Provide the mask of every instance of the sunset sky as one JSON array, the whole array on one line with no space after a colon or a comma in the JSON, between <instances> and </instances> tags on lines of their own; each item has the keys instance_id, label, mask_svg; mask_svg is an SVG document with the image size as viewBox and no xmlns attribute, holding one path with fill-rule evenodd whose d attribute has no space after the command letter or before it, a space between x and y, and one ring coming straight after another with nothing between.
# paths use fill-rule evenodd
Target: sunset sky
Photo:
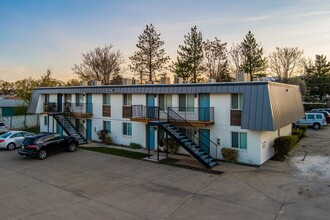
<instances>
[{"instance_id":1,"label":"sunset sky","mask_svg":"<svg viewBox=\"0 0 330 220\"><path fill-rule=\"evenodd\" d=\"M204 40L218 38L222 41L228 43L228 50L232 43L240 43L250 29L258 41L262 44L267 55L278 47L297 47L303 50L305 57L314 58L316 54L324 54L330 60L330 0L240 0L236 1L220 0L129 0L4 0L0 0L0 79L11 82L28 77L38 77L45 72L48 67L54 71L54 77L65 81L75 77L71 69L74 64L80 63L83 54L97 47L112 44L115 50L122 50L126 63L126 67L129 62L128 58L135 51L138 38L147 24L152 23L165 42L165 50L173 61L176 57L176 53L179 44L183 43L184 35L190 32L190 28L195 25L202 32Z\"/></svg>"}]
</instances>

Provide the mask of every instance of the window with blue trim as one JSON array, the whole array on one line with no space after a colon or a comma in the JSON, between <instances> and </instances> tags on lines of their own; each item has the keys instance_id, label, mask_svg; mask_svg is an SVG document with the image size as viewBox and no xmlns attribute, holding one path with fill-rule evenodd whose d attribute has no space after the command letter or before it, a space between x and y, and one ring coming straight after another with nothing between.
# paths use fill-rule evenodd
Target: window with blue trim
<instances>
[{"instance_id":1,"label":"window with blue trim","mask_svg":"<svg viewBox=\"0 0 330 220\"><path fill-rule=\"evenodd\" d=\"M242 149L246 150L247 148L247 133L245 132L233 132L231 133L232 139L232 147L235 148Z\"/></svg>"},{"instance_id":2,"label":"window with blue trim","mask_svg":"<svg viewBox=\"0 0 330 220\"><path fill-rule=\"evenodd\" d=\"M123 123L123 135L130 136L132 136L132 124L130 123Z\"/></svg>"}]
</instances>

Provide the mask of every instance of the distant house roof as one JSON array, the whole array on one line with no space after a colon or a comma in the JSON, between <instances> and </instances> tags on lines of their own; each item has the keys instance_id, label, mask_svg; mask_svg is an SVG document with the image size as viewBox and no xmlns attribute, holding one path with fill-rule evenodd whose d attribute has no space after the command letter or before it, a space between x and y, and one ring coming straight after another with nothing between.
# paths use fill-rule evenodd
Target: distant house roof
<instances>
[{"instance_id":1,"label":"distant house roof","mask_svg":"<svg viewBox=\"0 0 330 220\"><path fill-rule=\"evenodd\" d=\"M28 113L36 113L39 95L48 94L77 94L81 93L102 94L199 94L203 93L216 94L220 94L243 93L243 104L242 123L241 127L244 129L257 130L264 130L273 131L287 125L304 116L304 111L301 94L298 86L271 82L233 82L229 83L206 83L176 84L130 85L118 85L96 86L55 87L47 88L36 88L33 92L29 105Z\"/></svg>"},{"instance_id":2,"label":"distant house roof","mask_svg":"<svg viewBox=\"0 0 330 220\"><path fill-rule=\"evenodd\" d=\"M21 100L13 99L0 99L0 108L3 107L15 107L25 105L27 105L25 101Z\"/></svg>"}]
</instances>

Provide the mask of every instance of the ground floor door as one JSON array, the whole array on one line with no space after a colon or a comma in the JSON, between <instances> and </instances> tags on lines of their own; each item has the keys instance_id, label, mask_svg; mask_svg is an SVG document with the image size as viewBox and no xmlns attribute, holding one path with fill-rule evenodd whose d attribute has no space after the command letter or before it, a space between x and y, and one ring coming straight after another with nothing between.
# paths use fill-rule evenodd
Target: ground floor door
<instances>
[{"instance_id":1,"label":"ground floor door","mask_svg":"<svg viewBox=\"0 0 330 220\"><path fill-rule=\"evenodd\" d=\"M202 149L207 153L209 154L210 152L210 130L208 129L199 129L199 142L200 142L199 144Z\"/></svg>"},{"instance_id":2,"label":"ground floor door","mask_svg":"<svg viewBox=\"0 0 330 220\"><path fill-rule=\"evenodd\" d=\"M87 122L86 133L87 140L91 140L92 138L92 120L91 119L87 119L86 122Z\"/></svg>"},{"instance_id":3,"label":"ground floor door","mask_svg":"<svg viewBox=\"0 0 330 220\"><path fill-rule=\"evenodd\" d=\"M151 149L149 150L154 150L155 148L155 135L157 127L152 125L148 125L146 126L147 132L146 131L147 135L147 139L146 137L147 142L146 145Z\"/></svg>"},{"instance_id":4,"label":"ground floor door","mask_svg":"<svg viewBox=\"0 0 330 220\"><path fill-rule=\"evenodd\" d=\"M63 134L63 130L62 126L58 123L57 124L57 133L62 135Z\"/></svg>"}]
</instances>

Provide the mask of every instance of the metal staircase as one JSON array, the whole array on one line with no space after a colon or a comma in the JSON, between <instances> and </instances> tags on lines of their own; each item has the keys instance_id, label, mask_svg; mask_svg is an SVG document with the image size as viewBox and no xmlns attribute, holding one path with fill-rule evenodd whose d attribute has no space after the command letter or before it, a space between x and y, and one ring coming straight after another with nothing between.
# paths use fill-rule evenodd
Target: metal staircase
<instances>
[{"instance_id":1,"label":"metal staircase","mask_svg":"<svg viewBox=\"0 0 330 220\"><path fill-rule=\"evenodd\" d=\"M179 144L186 150L202 164L207 168L211 168L219 163L217 161L210 153L214 153L216 158L217 150L217 145L213 142L207 137L200 134L203 138L199 138L195 135L199 130L193 126L178 114L169 107L167 113L161 109L158 111L167 115L167 121L157 121L159 122L151 121L148 123L153 124L157 124L162 127L165 132L169 135Z\"/></svg>"},{"instance_id":2,"label":"metal staircase","mask_svg":"<svg viewBox=\"0 0 330 220\"><path fill-rule=\"evenodd\" d=\"M53 114L53 116L58 123L63 129L67 134L68 135L74 137L78 140L79 144L86 144L87 142L87 140L79 131L72 123L70 119L66 115L62 114Z\"/></svg>"}]
</instances>

